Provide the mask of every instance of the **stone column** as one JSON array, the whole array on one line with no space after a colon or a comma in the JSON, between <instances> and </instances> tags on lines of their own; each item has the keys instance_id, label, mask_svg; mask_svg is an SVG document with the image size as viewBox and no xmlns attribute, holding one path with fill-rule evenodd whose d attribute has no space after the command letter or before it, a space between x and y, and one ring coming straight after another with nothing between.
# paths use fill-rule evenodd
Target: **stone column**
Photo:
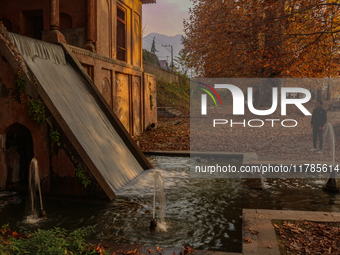
<instances>
[{"instance_id":1,"label":"stone column","mask_svg":"<svg viewBox=\"0 0 340 255\"><path fill-rule=\"evenodd\" d=\"M54 43L59 43L59 42L63 43L67 43L66 42L64 35L59 31L59 0L50 0L50 11L51 18L50 27L50 31L49 31L44 35L43 40L46 41Z\"/></svg>"},{"instance_id":2,"label":"stone column","mask_svg":"<svg viewBox=\"0 0 340 255\"><path fill-rule=\"evenodd\" d=\"M60 21L59 18L59 0L50 0L51 19L51 25L50 23L51 29L52 30L59 30Z\"/></svg>"},{"instance_id":3,"label":"stone column","mask_svg":"<svg viewBox=\"0 0 340 255\"><path fill-rule=\"evenodd\" d=\"M95 52L94 39L94 0L87 0L86 11L86 43L84 46L85 49L91 51L91 52Z\"/></svg>"}]
</instances>

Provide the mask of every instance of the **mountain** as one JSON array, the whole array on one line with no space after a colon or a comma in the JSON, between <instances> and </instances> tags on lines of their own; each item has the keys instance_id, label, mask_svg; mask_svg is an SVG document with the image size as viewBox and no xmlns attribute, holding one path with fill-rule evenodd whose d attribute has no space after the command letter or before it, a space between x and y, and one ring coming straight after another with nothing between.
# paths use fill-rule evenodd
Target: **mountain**
<instances>
[{"instance_id":1,"label":"mountain","mask_svg":"<svg viewBox=\"0 0 340 255\"><path fill-rule=\"evenodd\" d=\"M169 44L173 46L173 54L174 60L178 53L183 47L181 43L181 36L183 35L179 34L174 36L169 36L161 34L155 33L150 33L150 34L144 37L143 38L143 49L150 51L153 39L155 36L155 46L157 51L156 54L158 56L159 60L166 60L168 55L168 63L170 64L171 60L171 56L170 47L164 47L161 45L169 45Z\"/></svg>"}]
</instances>

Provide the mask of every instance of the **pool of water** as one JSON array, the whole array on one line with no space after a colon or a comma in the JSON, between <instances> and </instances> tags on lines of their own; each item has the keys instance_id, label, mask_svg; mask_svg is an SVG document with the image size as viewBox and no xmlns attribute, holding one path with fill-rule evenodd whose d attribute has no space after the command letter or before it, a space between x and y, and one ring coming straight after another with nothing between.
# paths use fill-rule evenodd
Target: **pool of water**
<instances>
[{"instance_id":1,"label":"pool of water","mask_svg":"<svg viewBox=\"0 0 340 255\"><path fill-rule=\"evenodd\" d=\"M190 158L180 157L171 157L153 156L148 159L161 171L163 177L166 196L166 215L167 231L156 230L153 234L147 229L152 218L153 186L153 170L146 171L131 183L121 189L114 201L102 203L67 201L44 199L44 208L49 218L33 225L25 221L25 215L26 199L18 194L0 193L0 225L8 223L13 227L25 226L31 228L41 228L62 227L71 230L83 226L91 225L95 227L95 234L90 238L103 239L124 243L135 243L153 245L164 247L179 247L183 245L189 245L197 249L213 250L233 252L241 252L242 242L242 209L276 209L322 211L340 211L340 195L324 193L321 189L325 183L326 179L264 179L264 190L251 190L243 187L241 179L198 179L190 178Z\"/></svg>"}]
</instances>

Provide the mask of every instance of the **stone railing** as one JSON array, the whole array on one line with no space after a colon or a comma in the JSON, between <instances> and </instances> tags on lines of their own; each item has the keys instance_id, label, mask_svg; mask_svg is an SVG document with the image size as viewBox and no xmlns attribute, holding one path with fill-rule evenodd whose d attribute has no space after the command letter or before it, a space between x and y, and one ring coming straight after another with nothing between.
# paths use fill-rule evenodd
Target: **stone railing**
<instances>
[{"instance_id":1,"label":"stone railing","mask_svg":"<svg viewBox=\"0 0 340 255\"><path fill-rule=\"evenodd\" d=\"M67 44L82 48L85 44L86 43L85 38L86 40L85 36L86 34L85 27L78 27L80 28L63 29L59 31L64 35L64 36L66 40ZM44 41L44 39L46 35L49 31L42 31L42 37Z\"/></svg>"}]
</instances>

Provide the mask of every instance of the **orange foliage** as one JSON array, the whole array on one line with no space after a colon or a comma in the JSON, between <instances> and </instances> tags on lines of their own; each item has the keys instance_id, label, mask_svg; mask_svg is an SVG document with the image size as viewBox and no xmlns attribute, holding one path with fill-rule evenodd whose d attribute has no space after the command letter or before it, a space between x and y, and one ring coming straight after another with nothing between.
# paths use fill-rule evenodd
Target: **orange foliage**
<instances>
[{"instance_id":1,"label":"orange foliage","mask_svg":"<svg viewBox=\"0 0 340 255\"><path fill-rule=\"evenodd\" d=\"M204 77L320 77L338 77L339 63L339 57L340 3L333 0L290 0L286 1L280 0L223 0L219 1L203 0L192 0L194 4L188 20L184 22L185 37L184 42L185 49L189 56L189 67L194 68L197 74Z\"/></svg>"}]
</instances>

